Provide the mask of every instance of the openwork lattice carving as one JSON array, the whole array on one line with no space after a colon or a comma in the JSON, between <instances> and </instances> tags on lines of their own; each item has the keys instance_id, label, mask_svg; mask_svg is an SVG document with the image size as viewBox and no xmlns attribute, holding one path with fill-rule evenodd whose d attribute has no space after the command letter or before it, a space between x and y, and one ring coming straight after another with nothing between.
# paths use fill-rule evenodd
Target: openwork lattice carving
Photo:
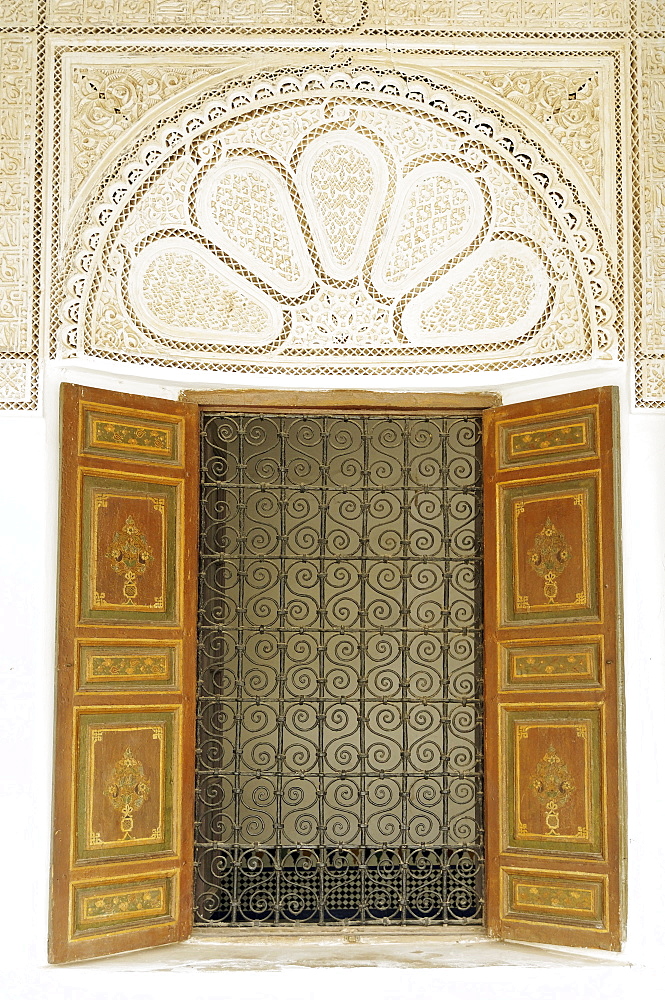
<instances>
[{"instance_id":1,"label":"openwork lattice carving","mask_svg":"<svg viewBox=\"0 0 665 1000\"><path fill-rule=\"evenodd\" d=\"M479 417L271 417L206 414L202 423L202 463L195 918L198 923L479 923L482 919L481 689L481 429Z\"/></svg>"},{"instance_id":2,"label":"openwork lattice carving","mask_svg":"<svg viewBox=\"0 0 665 1000\"><path fill-rule=\"evenodd\" d=\"M179 116L156 128L103 186L103 195L78 222L80 237L71 236L60 311L59 353L130 357L170 364L177 360L228 370L347 370L352 360L386 371L433 371L615 356L618 346L616 299L602 235L556 167L518 131L448 87L377 70L351 73L310 70L202 91Z\"/></svg>"}]
</instances>

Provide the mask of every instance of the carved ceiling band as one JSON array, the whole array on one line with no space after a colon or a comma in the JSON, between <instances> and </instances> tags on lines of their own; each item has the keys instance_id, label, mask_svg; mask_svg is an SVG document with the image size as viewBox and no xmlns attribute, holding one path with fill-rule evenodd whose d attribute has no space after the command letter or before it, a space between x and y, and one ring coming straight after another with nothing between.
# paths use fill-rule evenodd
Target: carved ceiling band
<instances>
[{"instance_id":1,"label":"carved ceiling band","mask_svg":"<svg viewBox=\"0 0 665 1000\"><path fill-rule=\"evenodd\" d=\"M80 207L68 238L58 313L58 354L63 357L86 355L232 371L424 372L489 369L618 356L617 312L609 259L601 231L576 192L538 146L496 114L433 82L380 71L349 73L320 70L268 77L222 92L200 83L201 94L164 124L152 113L153 127L117 160L119 166Z\"/></svg>"}]
</instances>

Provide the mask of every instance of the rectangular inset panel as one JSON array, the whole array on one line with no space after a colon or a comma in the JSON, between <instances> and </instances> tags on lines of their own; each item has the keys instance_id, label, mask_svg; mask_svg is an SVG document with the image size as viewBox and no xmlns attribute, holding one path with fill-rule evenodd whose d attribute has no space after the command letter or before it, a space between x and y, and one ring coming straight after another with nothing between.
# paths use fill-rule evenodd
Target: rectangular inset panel
<instances>
[{"instance_id":1,"label":"rectangular inset panel","mask_svg":"<svg viewBox=\"0 0 665 1000\"><path fill-rule=\"evenodd\" d=\"M501 568L501 606L503 625L522 625L531 623L568 622L600 618L599 606L597 524L597 482L594 476L572 480L540 482L498 487L499 516L500 520L499 561Z\"/></svg>"},{"instance_id":2,"label":"rectangular inset panel","mask_svg":"<svg viewBox=\"0 0 665 1000\"><path fill-rule=\"evenodd\" d=\"M184 419L176 417L157 417L149 412L136 411L129 415L126 408L109 407L99 408L81 402L82 412L82 431L81 454L100 456L134 462L180 466L183 458Z\"/></svg>"},{"instance_id":3,"label":"rectangular inset panel","mask_svg":"<svg viewBox=\"0 0 665 1000\"><path fill-rule=\"evenodd\" d=\"M499 469L516 468L548 463L565 462L598 457L597 435L597 405L588 408L552 415L538 422L528 419L497 422Z\"/></svg>"},{"instance_id":4,"label":"rectangular inset panel","mask_svg":"<svg viewBox=\"0 0 665 1000\"><path fill-rule=\"evenodd\" d=\"M521 869L501 869L502 918L512 920L540 921L602 930L606 930L606 921L608 881L606 876L585 876L575 873Z\"/></svg>"},{"instance_id":5,"label":"rectangular inset panel","mask_svg":"<svg viewBox=\"0 0 665 1000\"><path fill-rule=\"evenodd\" d=\"M99 639L93 645L83 641L78 644L78 664L79 690L93 690L104 691L173 689L178 686L180 673L180 643L158 640L138 640L130 645L119 644L112 640Z\"/></svg>"},{"instance_id":6,"label":"rectangular inset panel","mask_svg":"<svg viewBox=\"0 0 665 1000\"><path fill-rule=\"evenodd\" d=\"M501 709L502 746L504 757L503 780L503 829L504 849L532 850L544 854L583 853L600 857L603 851L602 780L600 708L563 707L558 709Z\"/></svg>"},{"instance_id":7,"label":"rectangular inset panel","mask_svg":"<svg viewBox=\"0 0 665 1000\"><path fill-rule=\"evenodd\" d=\"M90 883L73 883L71 887L70 939L93 936L137 928L146 928L175 921L177 897L177 872L171 870L156 877L137 877Z\"/></svg>"},{"instance_id":8,"label":"rectangular inset panel","mask_svg":"<svg viewBox=\"0 0 665 1000\"><path fill-rule=\"evenodd\" d=\"M602 636L581 639L571 638L560 638L544 643L540 641L516 641L499 643L501 661L501 682L503 690L551 690L577 688L598 688L602 686Z\"/></svg>"},{"instance_id":9,"label":"rectangular inset panel","mask_svg":"<svg viewBox=\"0 0 665 1000\"><path fill-rule=\"evenodd\" d=\"M176 588L177 526L181 523L179 486L168 483L84 475L82 481L81 622L176 623L178 599Z\"/></svg>"},{"instance_id":10,"label":"rectangular inset panel","mask_svg":"<svg viewBox=\"0 0 665 1000\"><path fill-rule=\"evenodd\" d=\"M99 861L177 851L175 823L174 810L179 782L175 757L179 709L148 712L140 710L118 712L98 710L94 712L77 712L78 731L79 775L76 808L77 826L76 861L94 859Z\"/></svg>"}]
</instances>

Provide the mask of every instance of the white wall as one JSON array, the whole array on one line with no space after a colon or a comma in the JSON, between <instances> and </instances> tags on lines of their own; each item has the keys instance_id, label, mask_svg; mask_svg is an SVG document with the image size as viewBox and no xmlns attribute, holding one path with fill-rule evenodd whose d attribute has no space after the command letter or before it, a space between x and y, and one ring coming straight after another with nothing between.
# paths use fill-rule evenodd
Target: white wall
<instances>
[{"instance_id":1,"label":"white wall","mask_svg":"<svg viewBox=\"0 0 665 1000\"><path fill-rule=\"evenodd\" d=\"M355 380L366 388L446 389L468 387L498 389L509 402L606 384L622 386L622 447L629 866L628 935L624 954L633 966L567 970L502 968L436 971L295 969L289 972L219 973L212 979L191 972L186 983L160 973L104 975L84 968L56 969L46 966L46 946L50 836L50 802L53 768L52 744L58 473L58 384L64 380L153 395L176 396L181 385L216 384L206 373L147 371L144 379L128 373L128 365L50 367L46 375L44 416L13 416L0 419L1 486L0 491L0 532L2 668L0 674L0 753L5 773L0 821L4 931L0 938L4 959L0 972L0 996L60 998L161 997L179 996L300 998L337 996L364 997L368 991L380 998L439 997L453 990L459 997L649 997L659 995L659 969L663 964L661 901L665 898L665 852L662 847L665 811L665 414L629 412L627 376L621 365L582 366L564 374L536 370L537 378L524 379L525 372L497 373L494 377L431 380ZM300 388L335 384L331 378L296 382ZM62 776L69 762L57 761L56 775ZM249 379L225 380L225 384L248 384Z\"/></svg>"}]
</instances>

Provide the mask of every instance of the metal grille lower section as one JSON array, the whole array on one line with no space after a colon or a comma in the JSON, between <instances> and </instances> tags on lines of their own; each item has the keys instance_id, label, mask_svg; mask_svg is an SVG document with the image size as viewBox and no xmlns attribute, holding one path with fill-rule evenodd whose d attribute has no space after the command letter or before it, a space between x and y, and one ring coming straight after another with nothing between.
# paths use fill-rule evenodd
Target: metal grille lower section
<instances>
[{"instance_id":1,"label":"metal grille lower section","mask_svg":"<svg viewBox=\"0 0 665 1000\"><path fill-rule=\"evenodd\" d=\"M202 415L202 467L195 916L197 924L323 922L402 924L478 923L482 920L481 599L481 492L479 417Z\"/></svg>"}]
</instances>

